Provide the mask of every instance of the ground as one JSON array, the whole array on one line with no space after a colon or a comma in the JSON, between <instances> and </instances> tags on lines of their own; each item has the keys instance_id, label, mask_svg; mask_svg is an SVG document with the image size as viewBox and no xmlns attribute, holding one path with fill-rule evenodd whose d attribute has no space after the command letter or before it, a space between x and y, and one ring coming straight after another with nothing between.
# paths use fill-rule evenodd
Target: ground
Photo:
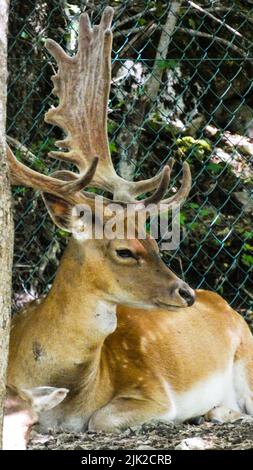
<instances>
[{"instance_id":1,"label":"ground","mask_svg":"<svg viewBox=\"0 0 253 470\"><path fill-rule=\"evenodd\" d=\"M47 435L34 434L29 446L30 449L43 450L47 449L52 450L94 450L139 449L147 450L162 449L174 449L186 439L195 438L194 440L186 441L186 445L191 445L191 443L201 449L215 449L240 450L253 449L253 423L249 421L237 421L236 423L216 424L206 422L200 425L181 424L179 425L159 423L149 424L134 428L130 428L119 434L113 435L102 433L96 434L91 432L71 434L63 433L51 433Z\"/></svg>"}]
</instances>

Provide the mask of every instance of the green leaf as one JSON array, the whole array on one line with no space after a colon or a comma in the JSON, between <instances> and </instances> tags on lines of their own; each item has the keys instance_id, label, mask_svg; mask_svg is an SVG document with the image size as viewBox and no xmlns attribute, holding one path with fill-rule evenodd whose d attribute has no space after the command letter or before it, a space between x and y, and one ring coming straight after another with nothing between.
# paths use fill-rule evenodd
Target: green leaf
<instances>
[{"instance_id":1,"label":"green leaf","mask_svg":"<svg viewBox=\"0 0 253 470\"><path fill-rule=\"evenodd\" d=\"M68 232L61 229L57 229L57 230L56 232L58 236L62 238L66 238L70 236L70 234Z\"/></svg>"},{"instance_id":2,"label":"green leaf","mask_svg":"<svg viewBox=\"0 0 253 470\"><path fill-rule=\"evenodd\" d=\"M213 215L213 210L210 208L204 208L199 211L199 216L200 218L203 217L211 215Z\"/></svg>"},{"instance_id":3,"label":"green leaf","mask_svg":"<svg viewBox=\"0 0 253 470\"><path fill-rule=\"evenodd\" d=\"M248 251L253 251L253 246L248 244L245 244L243 248L243 250Z\"/></svg>"},{"instance_id":4,"label":"green leaf","mask_svg":"<svg viewBox=\"0 0 253 470\"><path fill-rule=\"evenodd\" d=\"M26 31L22 31L20 35L22 39L29 39L29 35Z\"/></svg>"},{"instance_id":5,"label":"green leaf","mask_svg":"<svg viewBox=\"0 0 253 470\"><path fill-rule=\"evenodd\" d=\"M138 20L138 24L141 26L145 26L147 24L147 20L143 18L141 18Z\"/></svg>"},{"instance_id":6,"label":"green leaf","mask_svg":"<svg viewBox=\"0 0 253 470\"><path fill-rule=\"evenodd\" d=\"M211 151L211 147L210 143L206 140L202 139L197 139L195 142L196 144L200 146L205 150L209 152Z\"/></svg>"},{"instance_id":7,"label":"green leaf","mask_svg":"<svg viewBox=\"0 0 253 470\"><path fill-rule=\"evenodd\" d=\"M207 169L210 171L215 173L216 174L220 173L222 170L221 166L218 164L211 162L207 165Z\"/></svg>"},{"instance_id":8,"label":"green leaf","mask_svg":"<svg viewBox=\"0 0 253 470\"><path fill-rule=\"evenodd\" d=\"M186 215L185 214L181 212L180 215L180 224L185 225Z\"/></svg>"},{"instance_id":9,"label":"green leaf","mask_svg":"<svg viewBox=\"0 0 253 470\"><path fill-rule=\"evenodd\" d=\"M158 68L163 69L169 69L174 70L178 65L178 60L168 59L170 60L160 60L160 58L157 62L157 64Z\"/></svg>"},{"instance_id":10,"label":"green leaf","mask_svg":"<svg viewBox=\"0 0 253 470\"><path fill-rule=\"evenodd\" d=\"M109 146L110 148L110 150L113 154L113 152L117 152L117 148L115 142L111 141L113 142L110 142Z\"/></svg>"},{"instance_id":11,"label":"green leaf","mask_svg":"<svg viewBox=\"0 0 253 470\"><path fill-rule=\"evenodd\" d=\"M246 241L247 240L251 238L253 238L253 232L249 231L244 231L243 233L243 237Z\"/></svg>"},{"instance_id":12,"label":"green leaf","mask_svg":"<svg viewBox=\"0 0 253 470\"><path fill-rule=\"evenodd\" d=\"M192 202L190 204L189 202L189 207L192 209L199 209L199 204Z\"/></svg>"},{"instance_id":13,"label":"green leaf","mask_svg":"<svg viewBox=\"0 0 253 470\"><path fill-rule=\"evenodd\" d=\"M118 125L115 121L109 120L108 123L108 133L110 134L114 132Z\"/></svg>"},{"instance_id":14,"label":"green leaf","mask_svg":"<svg viewBox=\"0 0 253 470\"><path fill-rule=\"evenodd\" d=\"M194 20L191 18L189 20L189 24L191 28L195 30L196 29L196 25Z\"/></svg>"},{"instance_id":15,"label":"green leaf","mask_svg":"<svg viewBox=\"0 0 253 470\"><path fill-rule=\"evenodd\" d=\"M252 267L253 265L253 256L244 254L242 256L242 260L243 264L249 267Z\"/></svg>"}]
</instances>

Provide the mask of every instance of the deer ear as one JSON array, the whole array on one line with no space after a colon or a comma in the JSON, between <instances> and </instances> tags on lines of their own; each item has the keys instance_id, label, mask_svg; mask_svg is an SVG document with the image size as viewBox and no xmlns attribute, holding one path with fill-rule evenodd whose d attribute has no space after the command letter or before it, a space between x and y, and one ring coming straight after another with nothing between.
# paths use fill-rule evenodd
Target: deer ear
<instances>
[{"instance_id":1,"label":"deer ear","mask_svg":"<svg viewBox=\"0 0 253 470\"><path fill-rule=\"evenodd\" d=\"M72 218L73 206L69 203L63 199L57 196L45 192L41 194L45 204L50 216L55 224L61 229L69 232L73 231L72 230L71 222L72 224ZM79 177L71 171L63 170L59 170L52 173L51 176L58 179L65 181L73 181Z\"/></svg>"},{"instance_id":2,"label":"deer ear","mask_svg":"<svg viewBox=\"0 0 253 470\"><path fill-rule=\"evenodd\" d=\"M89 239L91 237L93 218L91 210L89 206L78 205L74 206L61 197L48 193L42 193L43 200L53 221L59 228L71 233L79 240ZM75 174L66 170L60 170L53 173L51 176L64 181L73 181L79 177Z\"/></svg>"},{"instance_id":3,"label":"deer ear","mask_svg":"<svg viewBox=\"0 0 253 470\"><path fill-rule=\"evenodd\" d=\"M65 388L48 387L37 387L29 389L22 389L21 394L24 399L28 399L31 404L33 410L38 413L54 408L64 400L69 390Z\"/></svg>"},{"instance_id":4,"label":"deer ear","mask_svg":"<svg viewBox=\"0 0 253 470\"><path fill-rule=\"evenodd\" d=\"M42 196L48 211L53 221L59 228L64 230L73 234L74 238L81 241L86 240L92 238L92 230L94 218L91 209L87 206L82 205L78 205L74 206L60 197L47 193L43 193Z\"/></svg>"},{"instance_id":5,"label":"deer ear","mask_svg":"<svg viewBox=\"0 0 253 470\"><path fill-rule=\"evenodd\" d=\"M55 224L61 229L70 232L72 231L71 223L72 221L72 214L73 206L69 203L63 199L57 196L47 193L43 193L42 196L45 204L50 216Z\"/></svg>"}]
</instances>

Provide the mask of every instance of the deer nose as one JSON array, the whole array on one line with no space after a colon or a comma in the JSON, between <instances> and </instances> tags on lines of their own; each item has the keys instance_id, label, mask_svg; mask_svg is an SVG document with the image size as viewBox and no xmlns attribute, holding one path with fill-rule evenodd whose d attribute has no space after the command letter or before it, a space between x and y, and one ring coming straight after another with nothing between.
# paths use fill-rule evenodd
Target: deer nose
<instances>
[{"instance_id":1,"label":"deer nose","mask_svg":"<svg viewBox=\"0 0 253 470\"><path fill-rule=\"evenodd\" d=\"M195 300L195 294L194 290L190 288L187 284L183 284L185 285L179 287L178 289L178 293L181 298L187 303L187 306L191 306L194 304Z\"/></svg>"},{"instance_id":2,"label":"deer nose","mask_svg":"<svg viewBox=\"0 0 253 470\"><path fill-rule=\"evenodd\" d=\"M188 307L189 307L194 304L195 300L195 293L193 289L189 286L184 281L178 280L179 281L175 282L171 290L172 295L176 296L179 300L180 299L182 303Z\"/></svg>"}]
</instances>

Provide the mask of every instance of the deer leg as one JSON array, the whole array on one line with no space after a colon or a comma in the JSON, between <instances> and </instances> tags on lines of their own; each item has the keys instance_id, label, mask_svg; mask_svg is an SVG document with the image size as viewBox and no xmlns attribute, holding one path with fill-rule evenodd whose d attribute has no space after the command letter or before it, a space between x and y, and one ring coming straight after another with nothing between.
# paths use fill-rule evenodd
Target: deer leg
<instances>
[{"instance_id":1,"label":"deer leg","mask_svg":"<svg viewBox=\"0 0 253 470\"><path fill-rule=\"evenodd\" d=\"M152 420L163 419L166 414L166 420L173 420L175 413L173 405L156 403L154 400L128 397L120 397L118 398L114 398L111 402L94 413L90 419L88 429L91 431L117 432L130 426L136 426Z\"/></svg>"},{"instance_id":2,"label":"deer leg","mask_svg":"<svg viewBox=\"0 0 253 470\"><path fill-rule=\"evenodd\" d=\"M239 412L235 410L228 408L224 406L217 406L208 412L204 417L207 421L210 421L214 423L219 423L234 422L243 418L243 415Z\"/></svg>"},{"instance_id":3,"label":"deer leg","mask_svg":"<svg viewBox=\"0 0 253 470\"><path fill-rule=\"evenodd\" d=\"M253 416L253 339L249 329L246 325L243 325L242 335L242 339L240 344L236 352L235 358L233 375L234 379L234 387L236 399L238 405L240 410L244 413L245 419L249 414L248 419Z\"/></svg>"}]
</instances>

